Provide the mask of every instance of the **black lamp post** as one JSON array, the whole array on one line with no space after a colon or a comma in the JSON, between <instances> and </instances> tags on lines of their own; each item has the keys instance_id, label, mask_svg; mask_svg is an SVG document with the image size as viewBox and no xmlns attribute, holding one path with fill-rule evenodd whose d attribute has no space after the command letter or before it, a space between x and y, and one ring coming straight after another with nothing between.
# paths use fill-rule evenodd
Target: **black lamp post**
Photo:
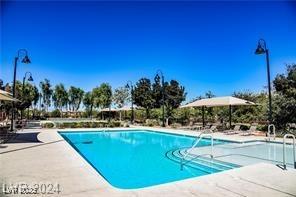
<instances>
[{"instance_id":1,"label":"black lamp post","mask_svg":"<svg viewBox=\"0 0 296 197\"><path fill-rule=\"evenodd\" d=\"M33 80L33 78L31 72L26 72L23 78L22 91L22 96L24 100L25 88L25 81L27 77L27 74L29 74L28 81L32 82ZM21 120L23 117L23 110L21 110Z\"/></svg>"},{"instance_id":2,"label":"black lamp post","mask_svg":"<svg viewBox=\"0 0 296 197\"><path fill-rule=\"evenodd\" d=\"M18 49L17 55L14 60L14 68L13 85L13 96L15 99L16 87L16 75L17 67L17 63L20 58L22 58L21 62L27 64L31 63L31 62L27 54L28 54L27 50L25 49L20 49L19 51ZM13 131L13 123L15 116L14 117L15 105L13 101L12 106L12 110L11 127L11 131Z\"/></svg>"},{"instance_id":3,"label":"black lamp post","mask_svg":"<svg viewBox=\"0 0 296 197\"><path fill-rule=\"evenodd\" d=\"M131 89L131 107L132 111L131 118L131 122L133 125L134 121L134 111L133 102L134 104L133 98L133 94L134 92L133 87L133 83L130 81L127 82L127 87Z\"/></svg>"},{"instance_id":4,"label":"black lamp post","mask_svg":"<svg viewBox=\"0 0 296 197\"><path fill-rule=\"evenodd\" d=\"M269 106L269 124L273 123L272 122L272 108L271 91L270 76L270 72L269 55L269 50L267 49L265 40L261 39L259 39L257 48L255 52L256 55L266 54L267 71L268 86L268 90Z\"/></svg>"},{"instance_id":5,"label":"black lamp post","mask_svg":"<svg viewBox=\"0 0 296 197\"><path fill-rule=\"evenodd\" d=\"M161 79L162 83L162 127L165 127L165 111L164 107L165 103L165 93L164 80L164 76L161 70L159 70L158 69L157 74L160 74Z\"/></svg>"}]
</instances>

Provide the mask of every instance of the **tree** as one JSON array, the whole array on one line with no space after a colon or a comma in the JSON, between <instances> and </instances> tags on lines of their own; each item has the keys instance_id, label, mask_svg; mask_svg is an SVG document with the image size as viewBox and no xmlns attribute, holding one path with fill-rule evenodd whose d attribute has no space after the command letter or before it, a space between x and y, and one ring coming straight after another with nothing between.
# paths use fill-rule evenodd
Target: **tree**
<instances>
[{"instance_id":1,"label":"tree","mask_svg":"<svg viewBox=\"0 0 296 197\"><path fill-rule=\"evenodd\" d=\"M104 108L110 107L112 102L112 90L111 86L107 83L102 83L99 88L100 94L99 100L100 100L101 107Z\"/></svg>"},{"instance_id":2,"label":"tree","mask_svg":"<svg viewBox=\"0 0 296 197\"><path fill-rule=\"evenodd\" d=\"M24 91L22 88L22 99L21 97L22 102L19 109L24 110L31 107L31 106L35 104L36 105L38 101L39 97L39 92L37 87L29 83L25 83L24 87ZM29 110L28 112L28 119L29 117ZM24 111L20 112L23 113L23 112ZM23 86L22 87L23 89Z\"/></svg>"},{"instance_id":3,"label":"tree","mask_svg":"<svg viewBox=\"0 0 296 197\"><path fill-rule=\"evenodd\" d=\"M48 107L52 106L51 105L51 99L53 91L51 87L50 81L48 79L44 79L46 80L40 82L41 91L42 93L43 103L46 107L46 111L48 111Z\"/></svg>"},{"instance_id":4,"label":"tree","mask_svg":"<svg viewBox=\"0 0 296 197\"><path fill-rule=\"evenodd\" d=\"M255 93L248 91L241 91L239 92L233 92L232 96L246 100L247 100L255 103L259 105L251 106L233 106L232 109L232 118L234 122L252 122L265 121L267 117L267 97L266 93L262 92L263 93ZM227 110L226 108L226 113L224 113L225 116L229 116L228 108Z\"/></svg>"},{"instance_id":5,"label":"tree","mask_svg":"<svg viewBox=\"0 0 296 197\"><path fill-rule=\"evenodd\" d=\"M207 91L205 94L205 98L212 98L216 96L211 92L211 91Z\"/></svg>"},{"instance_id":6,"label":"tree","mask_svg":"<svg viewBox=\"0 0 296 197\"><path fill-rule=\"evenodd\" d=\"M111 86L107 83L103 83L98 87L94 88L92 91L92 95L93 107L100 108L104 108L111 107L112 99L112 90Z\"/></svg>"},{"instance_id":7,"label":"tree","mask_svg":"<svg viewBox=\"0 0 296 197\"><path fill-rule=\"evenodd\" d=\"M113 97L113 100L114 102L117 106L119 108L123 107L130 99L130 93L129 88L125 87L120 87L116 89L115 89Z\"/></svg>"},{"instance_id":8,"label":"tree","mask_svg":"<svg viewBox=\"0 0 296 197\"><path fill-rule=\"evenodd\" d=\"M171 80L170 83L166 82L165 85L165 99L166 113L168 118L170 118L172 115L173 110L179 107L180 105L186 98L185 88L184 87L179 85L178 81L174 80Z\"/></svg>"},{"instance_id":9,"label":"tree","mask_svg":"<svg viewBox=\"0 0 296 197\"><path fill-rule=\"evenodd\" d=\"M83 99L84 93L84 91L82 89L74 87L75 86L71 86L69 89L68 93L69 99L69 107L72 111L76 111L78 110Z\"/></svg>"},{"instance_id":10,"label":"tree","mask_svg":"<svg viewBox=\"0 0 296 197\"><path fill-rule=\"evenodd\" d=\"M118 108L122 108L130 99L130 89L126 86L124 87L120 87L116 89L115 90L113 96L113 101L117 106ZM120 116L120 120L121 122L122 115L122 111L119 111Z\"/></svg>"},{"instance_id":11,"label":"tree","mask_svg":"<svg viewBox=\"0 0 296 197\"><path fill-rule=\"evenodd\" d=\"M40 96L38 88L35 86L33 88L34 95L33 99L32 103L33 101L33 106L37 106L39 99L39 94Z\"/></svg>"},{"instance_id":12,"label":"tree","mask_svg":"<svg viewBox=\"0 0 296 197\"><path fill-rule=\"evenodd\" d=\"M55 86L54 91L52 97L54 104L55 108L60 110L60 111L62 115L62 108L66 106L67 106L68 102L68 95L67 91L64 86L63 84L59 84Z\"/></svg>"},{"instance_id":13,"label":"tree","mask_svg":"<svg viewBox=\"0 0 296 197\"><path fill-rule=\"evenodd\" d=\"M0 89L3 90L4 90L4 87L5 89L4 83L2 79L0 79Z\"/></svg>"},{"instance_id":14,"label":"tree","mask_svg":"<svg viewBox=\"0 0 296 197\"><path fill-rule=\"evenodd\" d=\"M88 114L88 117L92 117L92 112L94 104L94 100L92 92L88 92L84 95L83 99L83 103L85 107Z\"/></svg>"},{"instance_id":15,"label":"tree","mask_svg":"<svg viewBox=\"0 0 296 197\"><path fill-rule=\"evenodd\" d=\"M276 123L279 128L285 128L287 125L287 123L295 123L296 121L296 64L290 64L292 65L287 65L287 72L288 73L284 74L277 75L273 82L276 91L275 98L275 110L274 118Z\"/></svg>"},{"instance_id":16,"label":"tree","mask_svg":"<svg viewBox=\"0 0 296 197\"><path fill-rule=\"evenodd\" d=\"M93 88L91 95L92 95L93 107L98 108L102 107L101 106L101 100L100 98L101 94L100 87L97 87Z\"/></svg>"},{"instance_id":17,"label":"tree","mask_svg":"<svg viewBox=\"0 0 296 197\"><path fill-rule=\"evenodd\" d=\"M40 94L38 89L35 85L33 88L34 95L32 103L33 107L33 119L35 116L35 112L40 96Z\"/></svg>"},{"instance_id":18,"label":"tree","mask_svg":"<svg viewBox=\"0 0 296 197\"><path fill-rule=\"evenodd\" d=\"M20 81L16 81L16 88L15 97L22 102L16 102L14 103L17 110L24 110L28 108L32 105L36 95L35 89L37 89L35 86L29 83L25 83L23 87L23 85ZM12 107L12 103L10 102L2 102L2 106L1 106L8 114L11 109ZM7 83L5 86L0 84L1 88L6 91L11 93L12 91L12 87Z\"/></svg>"},{"instance_id":19,"label":"tree","mask_svg":"<svg viewBox=\"0 0 296 197\"><path fill-rule=\"evenodd\" d=\"M154 105L153 92L151 87L151 83L149 79L145 78L141 78L136 84L135 88L134 89L133 99L135 104L138 106L145 108L146 112L146 118L149 118L149 113L151 109Z\"/></svg>"}]
</instances>

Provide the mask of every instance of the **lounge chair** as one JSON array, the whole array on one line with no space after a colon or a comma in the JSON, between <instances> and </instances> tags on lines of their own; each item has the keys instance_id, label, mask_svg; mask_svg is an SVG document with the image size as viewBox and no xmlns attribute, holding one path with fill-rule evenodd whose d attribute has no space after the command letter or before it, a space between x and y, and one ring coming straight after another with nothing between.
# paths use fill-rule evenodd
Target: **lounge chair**
<instances>
[{"instance_id":1,"label":"lounge chair","mask_svg":"<svg viewBox=\"0 0 296 197\"><path fill-rule=\"evenodd\" d=\"M241 126L242 125L239 124L235 125L235 127L233 129L224 131L224 134L228 135L237 134L241 132L240 128Z\"/></svg>"},{"instance_id":2,"label":"lounge chair","mask_svg":"<svg viewBox=\"0 0 296 197\"><path fill-rule=\"evenodd\" d=\"M244 131L242 131L242 136L246 136L251 135L255 132L256 132L257 126L255 125L254 125L250 126L250 128L248 130Z\"/></svg>"},{"instance_id":3,"label":"lounge chair","mask_svg":"<svg viewBox=\"0 0 296 197\"><path fill-rule=\"evenodd\" d=\"M203 128L196 131L198 131L202 132L209 131L213 131L211 132L217 131L217 125L214 125L210 126L210 128Z\"/></svg>"}]
</instances>

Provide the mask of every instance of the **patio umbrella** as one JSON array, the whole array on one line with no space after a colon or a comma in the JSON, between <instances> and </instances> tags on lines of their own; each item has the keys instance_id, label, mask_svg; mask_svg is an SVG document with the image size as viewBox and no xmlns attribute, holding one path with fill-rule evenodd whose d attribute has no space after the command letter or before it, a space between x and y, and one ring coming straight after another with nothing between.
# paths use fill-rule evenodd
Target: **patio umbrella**
<instances>
[{"instance_id":1,"label":"patio umbrella","mask_svg":"<svg viewBox=\"0 0 296 197\"><path fill-rule=\"evenodd\" d=\"M255 103L242 99L230 96L225 96L227 97L217 97L204 99L198 100L182 106L179 108L192 107L202 107L203 119L203 126L205 125L204 114L204 107L208 107L225 106L229 106L229 122L231 127L232 106L251 105L255 105Z\"/></svg>"},{"instance_id":2,"label":"patio umbrella","mask_svg":"<svg viewBox=\"0 0 296 197\"><path fill-rule=\"evenodd\" d=\"M16 102L20 101L18 99L14 98L13 97L10 93L2 90L0 90L0 100L7 101L11 101Z\"/></svg>"}]
</instances>

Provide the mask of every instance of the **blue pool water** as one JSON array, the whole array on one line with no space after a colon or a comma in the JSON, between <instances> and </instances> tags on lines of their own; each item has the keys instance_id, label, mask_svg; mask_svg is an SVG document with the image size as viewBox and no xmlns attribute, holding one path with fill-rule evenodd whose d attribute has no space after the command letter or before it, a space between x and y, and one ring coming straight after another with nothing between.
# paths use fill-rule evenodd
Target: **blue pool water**
<instances>
[{"instance_id":1,"label":"blue pool water","mask_svg":"<svg viewBox=\"0 0 296 197\"><path fill-rule=\"evenodd\" d=\"M180 170L180 164L178 160L173 160L168 157L170 151L184 147L191 147L196 138L185 136L155 132L138 130L136 131L87 132L59 132L65 140L66 140L113 186L124 189L133 189L145 187L204 175L215 172L211 167L203 166L200 168L196 168L185 165L183 170ZM210 146L210 140L204 139L199 144L199 146ZM226 143L221 141L214 141L215 144Z\"/></svg>"}]
</instances>

